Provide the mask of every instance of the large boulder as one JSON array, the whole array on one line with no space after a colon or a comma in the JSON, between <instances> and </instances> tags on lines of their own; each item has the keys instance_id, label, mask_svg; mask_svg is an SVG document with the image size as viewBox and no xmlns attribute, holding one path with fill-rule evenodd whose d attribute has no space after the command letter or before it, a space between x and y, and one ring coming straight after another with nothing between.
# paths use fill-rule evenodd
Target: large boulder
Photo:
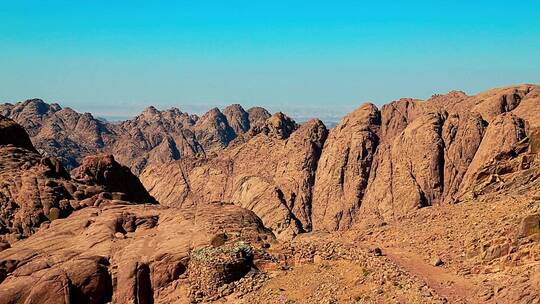
<instances>
[{"instance_id":1,"label":"large boulder","mask_svg":"<svg viewBox=\"0 0 540 304\"><path fill-rule=\"evenodd\" d=\"M118 192L126 194L125 200L130 201L151 203L155 202L154 198L150 196L138 178L132 173L128 167L122 165L115 161L114 156L103 154L95 156L89 156L82 160L82 165L71 172L72 178L87 184L94 184L104 186L107 191L112 192Z\"/></svg>"}]
</instances>

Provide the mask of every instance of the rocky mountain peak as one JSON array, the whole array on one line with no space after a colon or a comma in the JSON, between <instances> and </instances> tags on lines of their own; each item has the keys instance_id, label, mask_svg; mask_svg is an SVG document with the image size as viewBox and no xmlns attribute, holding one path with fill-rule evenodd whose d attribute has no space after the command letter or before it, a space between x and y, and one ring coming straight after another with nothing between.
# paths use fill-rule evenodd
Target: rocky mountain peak
<instances>
[{"instance_id":1,"label":"rocky mountain peak","mask_svg":"<svg viewBox=\"0 0 540 304\"><path fill-rule=\"evenodd\" d=\"M216 151L222 149L227 146L229 142L233 140L236 136L234 129L229 124L225 115L217 108L213 108L199 118L195 125L196 134L197 139L205 149L205 151L210 152Z\"/></svg>"},{"instance_id":2,"label":"rocky mountain peak","mask_svg":"<svg viewBox=\"0 0 540 304\"><path fill-rule=\"evenodd\" d=\"M236 134L241 134L246 132L250 129L250 125L249 114L243 109L241 105L237 104L227 106L223 111L223 115L224 114L229 124Z\"/></svg>"},{"instance_id":3,"label":"rocky mountain peak","mask_svg":"<svg viewBox=\"0 0 540 304\"><path fill-rule=\"evenodd\" d=\"M153 106L149 106L143 110L142 114L152 115L156 115L159 114L160 111L158 110Z\"/></svg>"},{"instance_id":4,"label":"rocky mountain peak","mask_svg":"<svg viewBox=\"0 0 540 304\"><path fill-rule=\"evenodd\" d=\"M281 112L277 112L267 119L265 123L262 128L262 133L282 139L288 138L298 127L295 121L288 116Z\"/></svg>"},{"instance_id":5,"label":"rocky mountain peak","mask_svg":"<svg viewBox=\"0 0 540 304\"><path fill-rule=\"evenodd\" d=\"M252 128L261 128L267 119L270 118L271 114L265 109L261 107L253 107L247 110L249 116L250 126Z\"/></svg>"}]
</instances>

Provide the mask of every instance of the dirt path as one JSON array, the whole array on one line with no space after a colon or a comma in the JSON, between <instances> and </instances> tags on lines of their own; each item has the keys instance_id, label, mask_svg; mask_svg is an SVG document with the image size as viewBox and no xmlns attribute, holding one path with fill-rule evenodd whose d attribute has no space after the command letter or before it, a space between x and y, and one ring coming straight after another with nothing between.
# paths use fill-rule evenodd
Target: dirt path
<instances>
[{"instance_id":1,"label":"dirt path","mask_svg":"<svg viewBox=\"0 0 540 304\"><path fill-rule=\"evenodd\" d=\"M431 288L436 291L439 295L448 299L449 303L475 303L475 285L465 278L452 273L442 267L435 267L427 263L420 257L402 249L394 248L383 248L384 254L391 260L406 271L422 280Z\"/></svg>"}]
</instances>

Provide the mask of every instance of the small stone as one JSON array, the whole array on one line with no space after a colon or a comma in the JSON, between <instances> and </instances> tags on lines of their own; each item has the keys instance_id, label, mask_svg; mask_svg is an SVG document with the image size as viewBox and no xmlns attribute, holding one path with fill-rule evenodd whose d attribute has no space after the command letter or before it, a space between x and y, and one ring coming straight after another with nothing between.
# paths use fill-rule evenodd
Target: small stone
<instances>
[{"instance_id":1,"label":"small stone","mask_svg":"<svg viewBox=\"0 0 540 304\"><path fill-rule=\"evenodd\" d=\"M431 265L436 267L441 266L445 263L441 260L441 258L437 256L436 256L431 259Z\"/></svg>"},{"instance_id":2,"label":"small stone","mask_svg":"<svg viewBox=\"0 0 540 304\"><path fill-rule=\"evenodd\" d=\"M50 221L53 221L59 218L60 218L60 209L59 209L55 207L51 207L49 211L48 217Z\"/></svg>"},{"instance_id":3,"label":"small stone","mask_svg":"<svg viewBox=\"0 0 540 304\"><path fill-rule=\"evenodd\" d=\"M534 214L524 217L522 220L519 228L518 237L522 238L525 237L529 236L536 233L540 233L540 214Z\"/></svg>"},{"instance_id":4,"label":"small stone","mask_svg":"<svg viewBox=\"0 0 540 304\"><path fill-rule=\"evenodd\" d=\"M124 234L120 232L116 232L115 235L115 237L121 239L125 239L125 235Z\"/></svg>"}]
</instances>

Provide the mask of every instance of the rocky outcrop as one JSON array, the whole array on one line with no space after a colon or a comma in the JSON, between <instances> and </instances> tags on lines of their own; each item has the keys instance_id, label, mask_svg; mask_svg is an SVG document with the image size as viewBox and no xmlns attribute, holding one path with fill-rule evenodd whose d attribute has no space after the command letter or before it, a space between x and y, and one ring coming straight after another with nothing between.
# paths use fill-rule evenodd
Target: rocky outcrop
<instances>
[{"instance_id":1,"label":"rocky outcrop","mask_svg":"<svg viewBox=\"0 0 540 304\"><path fill-rule=\"evenodd\" d=\"M126 201L152 203L156 201L150 196L138 178L126 167L119 164L112 155L104 155L90 156L83 159L81 166L71 171L71 177L82 183L86 184L103 186L106 191L114 193L115 192L123 194Z\"/></svg>"},{"instance_id":2,"label":"rocky outcrop","mask_svg":"<svg viewBox=\"0 0 540 304\"><path fill-rule=\"evenodd\" d=\"M178 206L197 205L201 202L216 200L227 201L251 210L260 217L265 225L273 230L279 238L289 238L301 232L311 230L311 199L312 187L318 159L328 132L320 120L314 120L306 123L299 127L281 112L269 118L258 134L253 135L243 143L229 147L215 157L204 159L185 159L172 164L148 167L141 175L141 179L148 190L160 203L169 206Z\"/></svg>"},{"instance_id":3,"label":"rocky outcrop","mask_svg":"<svg viewBox=\"0 0 540 304\"><path fill-rule=\"evenodd\" d=\"M442 126L444 121L442 115L435 113L429 113L414 120L393 140L389 149L385 151L388 155L381 155L388 163L388 172L375 171L373 184L379 184L381 188L369 188L364 204L366 208L376 210L376 214L385 219L390 219L404 214L413 209L439 203L443 190L444 152L444 143L441 137Z\"/></svg>"},{"instance_id":4,"label":"rocky outcrop","mask_svg":"<svg viewBox=\"0 0 540 304\"><path fill-rule=\"evenodd\" d=\"M266 121L271 115L267 110L261 107L253 107L249 109L248 110L248 118L250 123L250 127L253 128L260 128Z\"/></svg>"},{"instance_id":5,"label":"rocky outcrop","mask_svg":"<svg viewBox=\"0 0 540 304\"><path fill-rule=\"evenodd\" d=\"M235 133L236 134L241 134L247 132L250 128L250 123L249 114L238 104L234 104L225 108L223 112L226 118L228 123Z\"/></svg>"},{"instance_id":6,"label":"rocky outcrop","mask_svg":"<svg viewBox=\"0 0 540 304\"><path fill-rule=\"evenodd\" d=\"M384 106L378 111L373 105L366 105L349 115L333 130L325 143L327 130L316 120L300 126L282 113L271 115L263 108L252 108L245 112L239 105L232 105L223 110L213 109L201 117L186 114L176 109L161 111L151 107L134 119L118 125L102 124L108 132L101 132L101 137L91 137L93 142L104 142L104 150L110 149L120 162L129 164L135 175L148 168L142 175L144 184L159 201L169 206L195 206L200 202L215 200L228 201L255 211L278 236L287 238L304 231L347 229L354 223L366 220L389 221L399 218L418 208L457 202L476 185L492 162L497 162L505 154L512 153L516 143L531 137L532 132L538 128L540 89L534 84L495 89L472 96L459 91L433 96L426 101L404 98ZM28 127L40 135L52 116L58 118L63 109L35 101L19 105L4 105L2 113L34 117ZM82 129L99 130L81 122ZM535 149L535 141L529 139L531 149ZM72 125L71 119L62 119L65 124ZM81 116L77 121L86 121Z\"/></svg>"},{"instance_id":7,"label":"rocky outcrop","mask_svg":"<svg viewBox=\"0 0 540 304\"><path fill-rule=\"evenodd\" d=\"M37 149L59 159L66 167L70 169L78 166L81 155L94 154L111 144L114 134L114 130L107 125L96 119L89 113L78 113L69 108L62 109L58 104L48 104L38 99L33 99L13 105L3 105L1 111L7 116L13 119L27 130Z\"/></svg>"},{"instance_id":8,"label":"rocky outcrop","mask_svg":"<svg viewBox=\"0 0 540 304\"><path fill-rule=\"evenodd\" d=\"M378 135L381 122L380 112L373 104L366 104L348 115L333 129L325 143L316 174L313 192L313 200L312 204L314 229L335 230L349 228L353 221L356 211L360 206L368 181L372 163L379 141Z\"/></svg>"},{"instance_id":9,"label":"rocky outcrop","mask_svg":"<svg viewBox=\"0 0 540 304\"><path fill-rule=\"evenodd\" d=\"M371 166L370 175L361 204L361 213L365 214L381 216L381 210L391 211L393 202L392 185L393 162L392 155L393 140L402 133L409 123L413 122L422 112L422 105L421 101L409 99L402 99L381 107L381 126L379 134L379 144ZM356 218L357 214L352 216Z\"/></svg>"},{"instance_id":10,"label":"rocky outcrop","mask_svg":"<svg viewBox=\"0 0 540 304\"><path fill-rule=\"evenodd\" d=\"M56 220L67 217L74 211L84 207L123 201L153 203L155 201L144 188L138 178L131 173L128 168L117 163L112 156L104 155L86 158L83 162L83 166L73 170L73 180L56 158L40 155L32 146L25 131L11 120L0 117L0 134L5 134L0 145L0 240L11 243L31 235L43 227L48 225Z\"/></svg>"},{"instance_id":11,"label":"rocky outcrop","mask_svg":"<svg viewBox=\"0 0 540 304\"><path fill-rule=\"evenodd\" d=\"M201 161L192 160L176 164L169 171L162 167L155 167L143 174L143 181L159 199L169 204L194 204L204 198L230 201L255 211L279 237L289 237L301 231L346 229L365 219L376 219L380 221L391 221L422 207L459 202L462 194L468 191L471 181L482 169L479 159L486 161L504 151L505 141L511 146L524 137L535 124L525 119L515 131L494 131L502 136L493 139L489 129L496 128L501 117L512 114L523 106L534 114L537 87L521 86L512 88L498 89L474 96L467 96L464 92L454 91L444 95L436 95L425 101L404 98L384 106L379 113L375 106L367 104L347 116L331 132L322 150L292 149L287 147L298 146L309 137L308 133L319 134L312 129L300 137L301 131L310 129L308 123L299 127L279 112L258 127L254 127L220 155ZM292 160L310 160L293 170L276 168L277 158ZM297 227L292 234L275 223L288 223L285 227ZM283 190L299 184L300 179L303 183L302 190ZM465 106L476 107L479 112L467 112ZM508 139L508 132L516 134L515 140ZM178 188L164 187L164 185L178 184ZM264 199L266 204L257 203ZM480 112L487 116L487 121Z\"/></svg>"},{"instance_id":12,"label":"rocky outcrop","mask_svg":"<svg viewBox=\"0 0 540 304\"><path fill-rule=\"evenodd\" d=\"M243 277L251 268L254 250L269 246L274 242L274 237L253 213L235 206L218 203L200 204L196 209L175 210L152 205L111 205L107 207L88 207L74 213L67 218L58 220L29 238L18 242L0 253L0 303L142 303L169 302L190 297L194 301L200 301L199 295L187 293L188 286L200 286L202 291L214 291ZM223 280L203 280L207 277L198 274L203 270L201 264L208 263L201 256L209 246L221 252L231 252L231 256L226 254L213 256L212 264L224 266L220 268L211 268L215 277ZM235 260L243 247L251 248L249 260ZM224 243L211 245L212 241L218 235L225 236ZM239 247L235 244L246 244Z\"/></svg>"},{"instance_id":13,"label":"rocky outcrop","mask_svg":"<svg viewBox=\"0 0 540 304\"><path fill-rule=\"evenodd\" d=\"M201 117L197 122L195 126L197 137L197 139L205 149L207 153L215 152L215 151L223 149L231 141L236 137L236 134L229 124L225 115L217 108L213 108Z\"/></svg>"},{"instance_id":14,"label":"rocky outcrop","mask_svg":"<svg viewBox=\"0 0 540 304\"><path fill-rule=\"evenodd\" d=\"M10 145L21 148L31 151L36 152L32 144L28 135L23 128L12 120L0 115L0 146L5 146Z\"/></svg>"},{"instance_id":15,"label":"rocky outcrop","mask_svg":"<svg viewBox=\"0 0 540 304\"><path fill-rule=\"evenodd\" d=\"M207 297L220 297L214 292L227 285L235 283L252 270L254 259L264 259L259 255L255 256L255 249L260 251L273 245L275 237L254 213L231 204L200 202L193 208L170 209L154 204L135 204L155 202L127 167L118 164L111 155L101 155L85 158L81 167L72 171L73 179L54 158L43 157L33 150L27 149L28 137L24 131L10 120L0 117L0 134L22 133L16 138L5 136L0 147L0 303L142 303L167 302L181 298L199 301ZM230 253L213 257L210 263L196 255L210 246L219 252ZM222 280L210 280L199 272L204 264L212 271L212 275ZM187 292L196 287L207 292L201 295ZM238 256L241 248L249 249L244 258ZM21 137L27 139L20 144Z\"/></svg>"},{"instance_id":16,"label":"rocky outcrop","mask_svg":"<svg viewBox=\"0 0 540 304\"><path fill-rule=\"evenodd\" d=\"M56 159L39 155L31 144L27 134L21 127L10 120L0 116L0 133L1 137L0 144L0 240L13 241L31 235L44 222L68 215L73 209L69 202L70 197L69 190L73 188L69 180L69 176Z\"/></svg>"},{"instance_id":17,"label":"rocky outcrop","mask_svg":"<svg viewBox=\"0 0 540 304\"><path fill-rule=\"evenodd\" d=\"M510 154L515 154L514 149L517 143L526 138L525 121L511 113L505 113L494 118L487 128L485 134L477 151L464 176L460 191L462 194L471 189L472 185L476 183L478 179L482 177L481 173L483 168L499 161L498 157Z\"/></svg>"},{"instance_id":18,"label":"rocky outcrop","mask_svg":"<svg viewBox=\"0 0 540 304\"><path fill-rule=\"evenodd\" d=\"M199 117L184 113L175 108L164 111L160 111L153 107L147 107L142 113L131 120L125 121L117 125L112 125L116 130L117 135L113 144L102 151L114 155L119 162L128 165L135 174L139 174L150 161L165 162L176 160L182 157L204 154L204 148L198 141L195 133L193 129Z\"/></svg>"},{"instance_id":19,"label":"rocky outcrop","mask_svg":"<svg viewBox=\"0 0 540 304\"><path fill-rule=\"evenodd\" d=\"M486 121L491 122L494 118L503 113L510 112L516 109L524 98L533 90L538 90L537 86L526 85L514 86L516 87L500 88L494 89L481 93L466 100L463 106L465 106L472 111L480 114Z\"/></svg>"},{"instance_id":20,"label":"rocky outcrop","mask_svg":"<svg viewBox=\"0 0 540 304\"><path fill-rule=\"evenodd\" d=\"M482 118L478 113L463 113L459 114L450 114L445 121L442 132L442 137L444 144L444 183L443 181L444 190L442 196L442 202L449 203L455 202L456 196L462 187L463 178L475 156L484 136L487 123Z\"/></svg>"}]
</instances>

